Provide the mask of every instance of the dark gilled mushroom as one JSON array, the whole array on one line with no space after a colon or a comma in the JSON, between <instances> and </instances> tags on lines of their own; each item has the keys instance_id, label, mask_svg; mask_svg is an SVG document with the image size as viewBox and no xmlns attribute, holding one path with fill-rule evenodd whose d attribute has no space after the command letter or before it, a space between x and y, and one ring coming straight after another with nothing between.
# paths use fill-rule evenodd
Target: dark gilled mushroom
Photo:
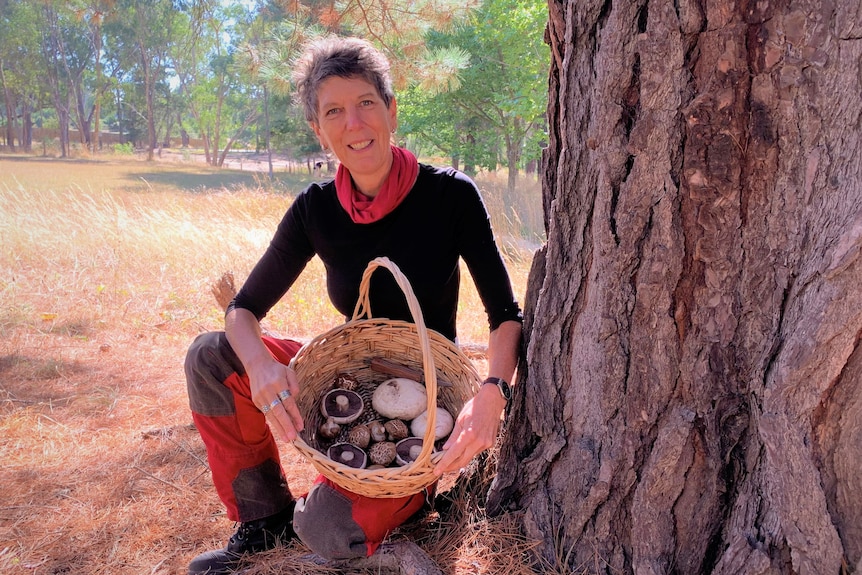
<instances>
[{"instance_id":1,"label":"dark gilled mushroom","mask_svg":"<svg viewBox=\"0 0 862 575\"><path fill-rule=\"evenodd\" d=\"M361 469L365 467L368 459L366 453L361 449L349 443L336 443L328 449L327 455L331 460L354 468Z\"/></svg>"},{"instance_id":2,"label":"dark gilled mushroom","mask_svg":"<svg viewBox=\"0 0 862 575\"><path fill-rule=\"evenodd\" d=\"M396 460L399 466L406 465L416 460L421 452L423 443L423 439L418 437L409 437L399 441L396 445Z\"/></svg>"},{"instance_id":3,"label":"dark gilled mushroom","mask_svg":"<svg viewBox=\"0 0 862 575\"><path fill-rule=\"evenodd\" d=\"M327 418L331 418L335 423L342 425L349 423L357 419L363 411L363 401L360 395L354 391L337 388L326 393L321 401L320 409L323 416Z\"/></svg>"}]
</instances>

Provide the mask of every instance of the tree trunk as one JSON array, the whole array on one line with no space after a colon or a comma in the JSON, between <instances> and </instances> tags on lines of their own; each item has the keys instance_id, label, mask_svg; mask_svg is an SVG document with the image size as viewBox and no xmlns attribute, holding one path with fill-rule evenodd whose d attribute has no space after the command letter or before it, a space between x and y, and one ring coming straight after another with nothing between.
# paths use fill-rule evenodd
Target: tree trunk
<instances>
[{"instance_id":1,"label":"tree trunk","mask_svg":"<svg viewBox=\"0 0 862 575\"><path fill-rule=\"evenodd\" d=\"M2 60L0 60L0 84L2 84L4 95L4 99L6 114L5 139L6 145L11 151L15 152L15 125L16 111L15 98L8 86Z\"/></svg>"},{"instance_id":2,"label":"tree trunk","mask_svg":"<svg viewBox=\"0 0 862 575\"><path fill-rule=\"evenodd\" d=\"M143 43L139 41L139 48L142 64L142 71L144 79L145 98L146 102L147 130L147 161L154 162L154 151L157 143L156 139L155 120L155 108L154 99L155 81L153 67L147 50Z\"/></svg>"},{"instance_id":3,"label":"tree trunk","mask_svg":"<svg viewBox=\"0 0 862 575\"><path fill-rule=\"evenodd\" d=\"M268 175L271 180L274 176L273 169L272 155L271 140L271 132L269 110L269 100L268 89L265 84L263 88L264 102L264 110L265 118L264 116L265 132L265 142L268 164Z\"/></svg>"},{"instance_id":4,"label":"tree trunk","mask_svg":"<svg viewBox=\"0 0 862 575\"><path fill-rule=\"evenodd\" d=\"M102 47L101 26L102 14L97 14L94 18L94 22L95 28L93 37L95 57L94 59L95 69L96 87L94 95L93 124L92 151L95 153L101 151L101 102L104 85L101 58Z\"/></svg>"},{"instance_id":5,"label":"tree trunk","mask_svg":"<svg viewBox=\"0 0 862 575\"><path fill-rule=\"evenodd\" d=\"M544 156L543 206L548 242L536 256L526 296L526 351L508 425L488 510L522 509L525 535L539 540L541 558L581 573L832 574L862 572L862 348L862 164L860 156L862 17L857 0L799 0L792 3L551 0L548 34L552 54L549 107L549 145Z\"/></svg>"},{"instance_id":6,"label":"tree trunk","mask_svg":"<svg viewBox=\"0 0 862 575\"><path fill-rule=\"evenodd\" d=\"M32 114L29 99L25 97L22 100L22 128L20 144L24 152L28 153L32 152L32 142L33 134L32 130L33 126Z\"/></svg>"}]
</instances>

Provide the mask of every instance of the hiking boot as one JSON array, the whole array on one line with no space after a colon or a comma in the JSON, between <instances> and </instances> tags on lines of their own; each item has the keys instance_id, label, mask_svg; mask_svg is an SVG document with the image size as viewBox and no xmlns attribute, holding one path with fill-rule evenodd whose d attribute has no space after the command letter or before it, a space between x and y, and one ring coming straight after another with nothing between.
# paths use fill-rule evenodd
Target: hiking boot
<instances>
[{"instance_id":1,"label":"hiking boot","mask_svg":"<svg viewBox=\"0 0 862 575\"><path fill-rule=\"evenodd\" d=\"M274 548L279 543L286 543L297 537L293 529L292 521L295 504L291 503L288 508L274 515L262 519L241 523L235 534L230 538L226 548L204 552L193 559L189 565L188 571L189 575L226 575L234 572L245 556Z\"/></svg>"}]
</instances>

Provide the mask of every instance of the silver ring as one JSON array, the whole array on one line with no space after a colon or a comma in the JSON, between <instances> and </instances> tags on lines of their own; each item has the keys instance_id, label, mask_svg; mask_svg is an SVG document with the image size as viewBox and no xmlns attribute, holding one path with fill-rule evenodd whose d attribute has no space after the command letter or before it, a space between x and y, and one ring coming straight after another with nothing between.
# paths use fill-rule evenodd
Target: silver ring
<instances>
[{"instance_id":1,"label":"silver ring","mask_svg":"<svg viewBox=\"0 0 862 575\"><path fill-rule=\"evenodd\" d=\"M279 402L280 401L284 401L291 397L291 392L288 390L282 390L282 391L278 393Z\"/></svg>"},{"instance_id":2,"label":"silver ring","mask_svg":"<svg viewBox=\"0 0 862 575\"><path fill-rule=\"evenodd\" d=\"M259 407L260 411L264 414L265 414L270 411L270 409L269 405L264 405Z\"/></svg>"},{"instance_id":3,"label":"silver ring","mask_svg":"<svg viewBox=\"0 0 862 575\"><path fill-rule=\"evenodd\" d=\"M277 398L278 399L273 400L269 405L269 408L270 410L281 404L281 400Z\"/></svg>"}]
</instances>

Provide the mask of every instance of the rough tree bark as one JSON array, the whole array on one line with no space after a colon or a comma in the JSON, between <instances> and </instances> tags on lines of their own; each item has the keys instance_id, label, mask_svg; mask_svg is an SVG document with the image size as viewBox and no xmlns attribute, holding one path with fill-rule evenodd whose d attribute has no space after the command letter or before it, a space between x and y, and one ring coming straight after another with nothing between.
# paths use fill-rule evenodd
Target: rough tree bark
<instances>
[{"instance_id":1,"label":"rough tree bark","mask_svg":"<svg viewBox=\"0 0 862 575\"><path fill-rule=\"evenodd\" d=\"M526 299L527 350L504 444L497 478L489 496L489 510L524 509L524 533L541 541L540 555L583 573L714 573L719 574L862 573L862 257L862 145L862 10L858 0L706 1L637 0L633 2L550 0L549 40L552 50L549 114L550 142L544 160L543 204L549 241L536 256Z\"/></svg>"}]
</instances>

